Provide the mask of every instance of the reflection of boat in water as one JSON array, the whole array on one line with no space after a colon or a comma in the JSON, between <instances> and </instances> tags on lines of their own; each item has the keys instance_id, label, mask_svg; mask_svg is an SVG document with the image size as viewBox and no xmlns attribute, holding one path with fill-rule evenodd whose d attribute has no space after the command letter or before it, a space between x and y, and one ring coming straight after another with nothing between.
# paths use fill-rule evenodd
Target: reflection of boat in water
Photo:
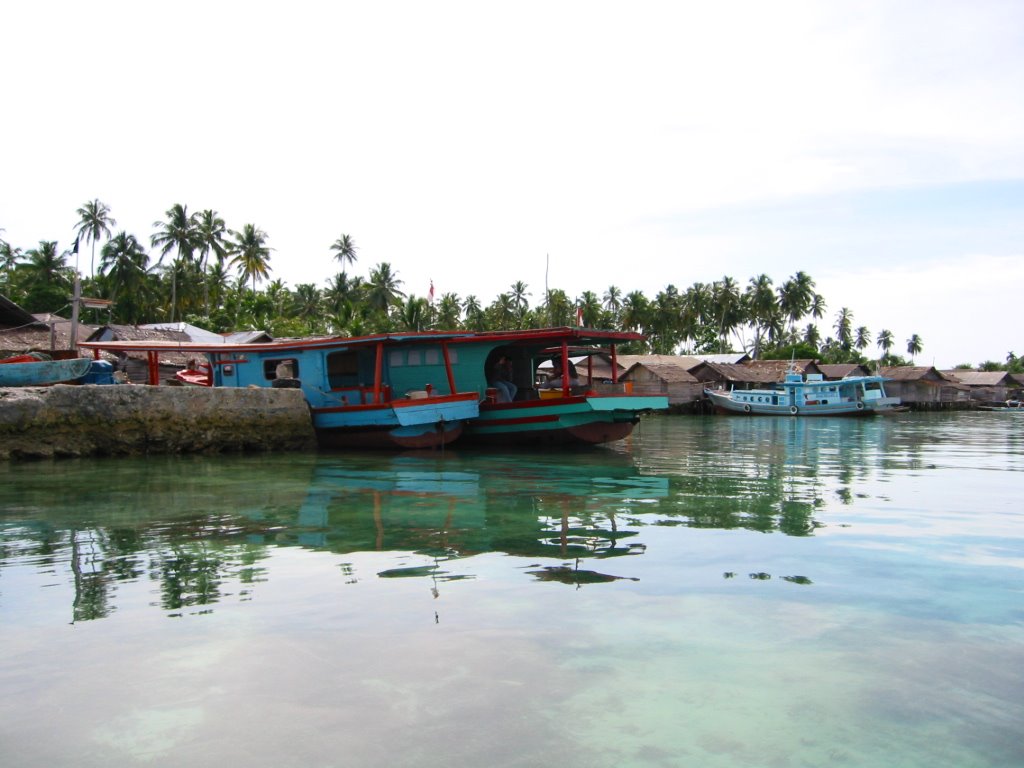
<instances>
[{"instance_id":1,"label":"reflection of boat in water","mask_svg":"<svg viewBox=\"0 0 1024 768\"><path fill-rule=\"evenodd\" d=\"M668 478L641 475L626 456L603 454L581 456L578 462L527 460L521 455L475 455L468 457L397 456L386 462L346 456L342 462L320 462L298 514L297 544L339 552L370 551L412 551L432 556L459 557L495 551L525 557L609 557L636 553L640 550L628 542L636 531L620 529L616 518L668 493Z\"/></svg>"},{"instance_id":2,"label":"reflection of boat in water","mask_svg":"<svg viewBox=\"0 0 1024 768\"><path fill-rule=\"evenodd\" d=\"M900 398L886 396L883 383L886 379L880 376L853 376L837 380L825 380L821 374L802 374L791 369L781 382L767 388L716 390L705 389L705 393L718 412L751 415L829 416L834 415L871 415L882 412L900 405Z\"/></svg>"}]
</instances>

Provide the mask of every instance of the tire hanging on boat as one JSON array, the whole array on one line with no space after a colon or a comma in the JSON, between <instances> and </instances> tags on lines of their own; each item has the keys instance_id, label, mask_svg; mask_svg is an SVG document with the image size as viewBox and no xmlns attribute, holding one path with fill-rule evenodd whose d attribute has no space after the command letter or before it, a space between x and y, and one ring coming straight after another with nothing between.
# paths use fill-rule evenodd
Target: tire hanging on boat
<instances>
[{"instance_id":1,"label":"tire hanging on boat","mask_svg":"<svg viewBox=\"0 0 1024 768\"><path fill-rule=\"evenodd\" d=\"M751 407L748 403L743 406L743 411L746 413L750 413L751 409Z\"/></svg>"},{"instance_id":2,"label":"tire hanging on boat","mask_svg":"<svg viewBox=\"0 0 1024 768\"><path fill-rule=\"evenodd\" d=\"M789 410L791 415L797 415L799 409L796 407L798 406L792 405Z\"/></svg>"}]
</instances>

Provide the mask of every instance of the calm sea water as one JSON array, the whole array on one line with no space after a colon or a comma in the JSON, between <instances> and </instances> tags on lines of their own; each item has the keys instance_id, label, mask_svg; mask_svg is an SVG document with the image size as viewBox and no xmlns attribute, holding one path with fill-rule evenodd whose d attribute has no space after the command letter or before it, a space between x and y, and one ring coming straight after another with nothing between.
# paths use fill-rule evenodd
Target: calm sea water
<instances>
[{"instance_id":1,"label":"calm sea water","mask_svg":"<svg viewBox=\"0 0 1024 768\"><path fill-rule=\"evenodd\" d=\"M645 420L631 439L608 448L568 454L304 455L86 460L0 465L0 761L5 766L848 766L1024 766L1024 417L967 413L845 420L660 417Z\"/></svg>"}]
</instances>

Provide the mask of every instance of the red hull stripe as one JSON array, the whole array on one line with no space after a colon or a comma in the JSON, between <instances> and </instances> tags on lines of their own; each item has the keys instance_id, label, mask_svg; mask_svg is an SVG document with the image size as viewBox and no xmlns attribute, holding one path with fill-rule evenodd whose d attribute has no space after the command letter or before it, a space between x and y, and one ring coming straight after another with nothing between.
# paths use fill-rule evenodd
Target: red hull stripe
<instances>
[{"instance_id":1,"label":"red hull stripe","mask_svg":"<svg viewBox=\"0 0 1024 768\"><path fill-rule=\"evenodd\" d=\"M553 422L558 421L558 415L544 415L540 416L524 417L504 419L478 419L473 422L478 426L494 426L517 425L535 423Z\"/></svg>"}]
</instances>

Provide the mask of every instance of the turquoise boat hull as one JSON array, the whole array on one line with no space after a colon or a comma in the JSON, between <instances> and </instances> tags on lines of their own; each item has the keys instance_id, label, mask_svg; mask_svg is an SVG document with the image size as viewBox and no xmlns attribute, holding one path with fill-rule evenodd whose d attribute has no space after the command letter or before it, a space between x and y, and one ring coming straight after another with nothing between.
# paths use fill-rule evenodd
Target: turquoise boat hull
<instances>
[{"instance_id":1,"label":"turquoise boat hull","mask_svg":"<svg viewBox=\"0 0 1024 768\"><path fill-rule=\"evenodd\" d=\"M92 360L85 358L76 359L10 363L0 364L0 387L18 387L43 386L74 381L86 375L89 370Z\"/></svg>"}]
</instances>

